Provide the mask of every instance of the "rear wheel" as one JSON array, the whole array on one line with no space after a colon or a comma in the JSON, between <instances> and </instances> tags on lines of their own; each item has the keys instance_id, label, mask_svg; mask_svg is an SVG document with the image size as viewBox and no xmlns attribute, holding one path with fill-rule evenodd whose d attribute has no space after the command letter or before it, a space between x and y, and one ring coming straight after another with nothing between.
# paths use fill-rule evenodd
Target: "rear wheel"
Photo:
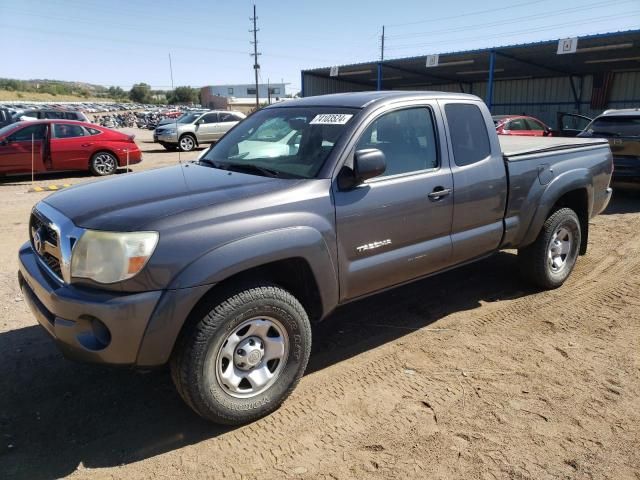
<instances>
[{"instance_id":1,"label":"rear wheel","mask_svg":"<svg viewBox=\"0 0 640 480\"><path fill-rule=\"evenodd\" d=\"M184 134L179 140L179 149L184 152L187 152L192 150L196 147L197 143L195 137L189 134Z\"/></svg>"},{"instance_id":2,"label":"rear wheel","mask_svg":"<svg viewBox=\"0 0 640 480\"><path fill-rule=\"evenodd\" d=\"M577 215L571 208L562 208L553 213L545 222L535 242L528 246L517 251L522 274L525 278L541 288L553 289L562 285L571 273L576 263L581 241L581 226Z\"/></svg>"},{"instance_id":3,"label":"rear wheel","mask_svg":"<svg viewBox=\"0 0 640 480\"><path fill-rule=\"evenodd\" d=\"M108 152L98 152L93 155L90 161L90 170L92 174L99 176L104 176L112 174L115 172L118 166L118 162L115 156Z\"/></svg>"},{"instance_id":4,"label":"rear wheel","mask_svg":"<svg viewBox=\"0 0 640 480\"><path fill-rule=\"evenodd\" d=\"M311 345L311 330L307 315L301 304L287 291L272 285L258 285L219 296L204 307L190 325L181 335L171 360L172 377L178 391L188 405L201 416L216 423L241 424L255 420L276 410L294 389L304 372L309 357Z\"/></svg>"}]
</instances>

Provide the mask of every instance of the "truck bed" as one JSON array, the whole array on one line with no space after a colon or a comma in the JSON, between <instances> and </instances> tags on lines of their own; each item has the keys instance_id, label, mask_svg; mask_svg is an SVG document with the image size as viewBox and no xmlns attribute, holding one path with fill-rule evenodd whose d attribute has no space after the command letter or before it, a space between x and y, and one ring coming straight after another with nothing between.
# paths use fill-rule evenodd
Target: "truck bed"
<instances>
[{"instance_id":1,"label":"truck bed","mask_svg":"<svg viewBox=\"0 0 640 480\"><path fill-rule=\"evenodd\" d=\"M606 139L577 138L573 137L546 137L516 136L500 135L498 136L503 154L506 159L510 161L516 161L529 155L571 149L597 146L609 144Z\"/></svg>"}]
</instances>

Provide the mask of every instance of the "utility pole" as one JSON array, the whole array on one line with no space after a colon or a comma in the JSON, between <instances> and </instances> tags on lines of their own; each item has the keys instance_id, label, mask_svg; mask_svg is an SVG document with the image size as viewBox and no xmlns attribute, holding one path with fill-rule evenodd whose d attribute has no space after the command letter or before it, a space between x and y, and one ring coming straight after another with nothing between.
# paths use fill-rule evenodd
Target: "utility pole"
<instances>
[{"instance_id":1,"label":"utility pole","mask_svg":"<svg viewBox=\"0 0 640 480\"><path fill-rule=\"evenodd\" d=\"M253 65L255 76L255 82L256 104L256 109L259 109L259 83L258 79L260 66L258 62L258 57L262 54L258 52L257 48L258 44L257 37L257 33L258 31L256 23L257 22L256 7L254 2L253 9L253 17L249 19L253 22L253 29L248 32L253 33L253 42L249 42L254 46L254 53L250 55L254 57L254 65Z\"/></svg>"},{"instance_id":2,"label":"utility pole","mask_svg":"<svg viewBox=\"0 0 640 480\"><path fill-rule=\"evenodd\" d=\"M376 87L377 91L382 90L383 86L383 70L382 72L384 58L384 54L385 32L385 28L383 24L382 28L381 43L381 48L380 59L377 65L377 76Z\"/></svg>"}]
</instances>

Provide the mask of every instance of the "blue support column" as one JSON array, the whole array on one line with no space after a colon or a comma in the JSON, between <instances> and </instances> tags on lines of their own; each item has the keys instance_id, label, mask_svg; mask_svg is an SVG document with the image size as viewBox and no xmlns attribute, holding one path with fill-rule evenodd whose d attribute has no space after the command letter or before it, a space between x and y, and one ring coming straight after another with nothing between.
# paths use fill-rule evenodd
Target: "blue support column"
<instances>
[{"instance_id":1,"label":"blue support column","mask_svg":"<svg viewBox=\"0 0 640 480\"><path fill-rule=\"evenodd\" d=\"M304 77L304 72L301 72L301 88L300 93L301 97L305 97L305 93L304 82L305 78Z\"/></svg>"},{"instance_id":2,"label":"blue support column","mask_svg":"<svg viewBox=\"0 0 640 480\"><path fill-rule=\"evenodd\" d=\"M490 113L492 109L493 97L494 76L495 58L495 51L491 50L490 55L489 76L488 80L487 97L487 103Z\"/></svg>"},{"instance_id":3,"label":"blue support column","mask_svg":"<svg viewBox=\"0 0 640 480\"><path fill-rule=\"evenodd\" d=\"M382 62L378 62L377 65L377 89L378 91L382 90L383 85L382 84Z\"/></svg>"}]
</instances>

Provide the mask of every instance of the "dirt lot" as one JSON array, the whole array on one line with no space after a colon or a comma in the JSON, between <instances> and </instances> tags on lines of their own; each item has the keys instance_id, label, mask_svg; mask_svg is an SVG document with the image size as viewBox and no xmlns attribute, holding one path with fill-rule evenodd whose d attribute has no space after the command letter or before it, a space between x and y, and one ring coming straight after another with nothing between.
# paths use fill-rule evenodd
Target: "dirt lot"
<instances>
[{"instance_id":1,"label":"dirt lot","mask_svg":"<svg viewBox=\"0 0 640 480\"><path fill-rule=\"evenodd\" d=\"M17 250L26 237L29 208L47 194L27 193L28 179L1 181L0 292L0 478L48 479L53 478L296 478L465 478L545 479L549 478L640 479L640 191L617 191L608 211L593 220L588 255L581 257L570 281L558 291L535 292L517 278L514 252L504 252L488 260L344 307L314 331L314 349L309 369L295 393L277 413L248 426L232 429L205 424L183 404L173 389L167 370L143 373L77 364L63 359L27 309L16 284ZM176 163L178 154L166 152L150 143L150 132L136 131L140 145L146 152L144 162L133 171ZM37 184L93 182L91 177L81 174L39 179Z\"/></svg>"}]
</instances>

